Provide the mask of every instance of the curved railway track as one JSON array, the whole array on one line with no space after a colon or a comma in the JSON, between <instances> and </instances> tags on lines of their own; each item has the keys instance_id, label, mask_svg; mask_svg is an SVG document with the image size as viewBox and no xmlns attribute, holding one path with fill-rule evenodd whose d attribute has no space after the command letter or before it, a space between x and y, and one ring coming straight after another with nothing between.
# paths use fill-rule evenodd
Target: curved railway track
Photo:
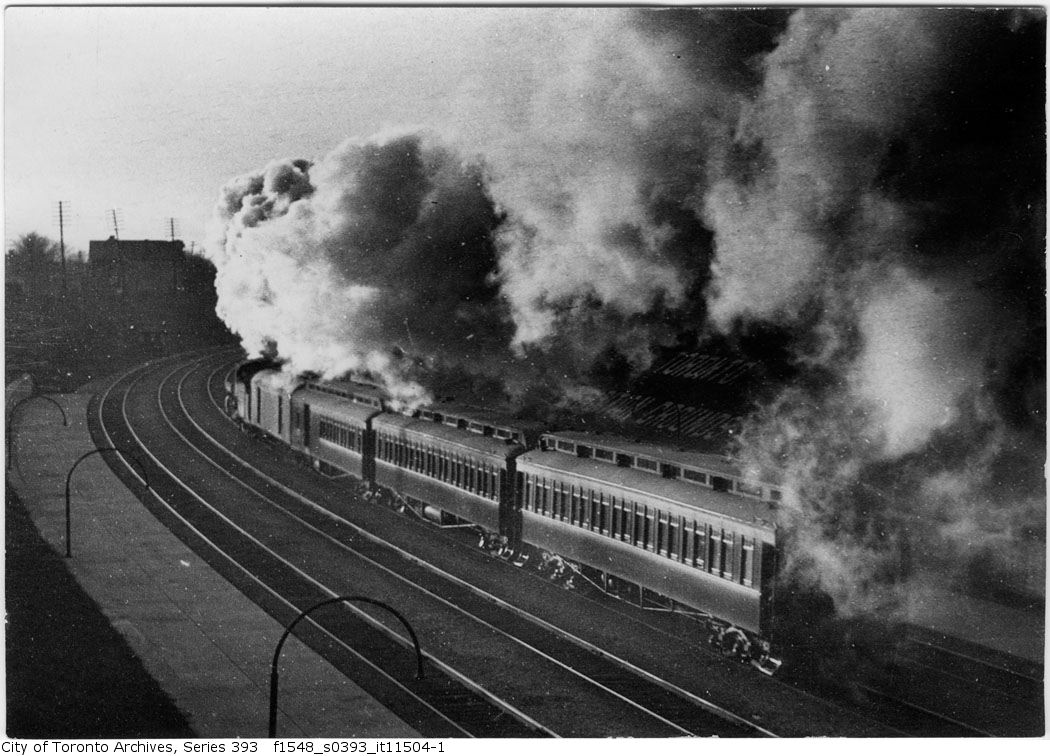
<instances>
[{"instance_id":1,"label":"curved railway track","mask_svg":"<svg viewBox=\"0 0 1050 756\"><path fill-rule=\"evenodd\" d=\"M190 415L181 393L186 379L205 359L187 365L168 362L132 370L108 387L98 403L100 430L107 444L144 450L152 486L146 497L160 517L276 617L285 621L315 601L347 593L363 593L388 600L415 623L427 653L428 680L412 681L407 639L378 615L357 607L341 607L310 623L304 638L340 659L356 677L366 668L379 697L426 734L502 736L542 735L733 736L773 733L685 690L674 691L653 676L570 641L549 626L378 539L262 474L220 447ZM354 637L353 648L338 639Z\"/></svg>"},{"instance_id":2,"label":"curved railway track","mask_svg":"<svg viewBox=\"0 0 1050 756\"><path fill-rule=\"evenodd\" d=\"M106 389L97 406L99 443L143 449L149 460L149 477L164 482L138 494L158 517L283 624L313 602L345 593L363 593L390 602L415 624L427 656L428 679L415 681L409 641L397 624L378 611L344 606L321 613L297 635L421 732L435 736L569 736L942 735L997 734L962 716L953 716L871 689L868 706L840 705L778 680L763 678L700 647L693 625L680 617L657 616L601 597L563 591L536 573L518 569L469 546L466 534L408 518L363 500L346 480L324 475L297 463L291 450L243 432L223 411L224 381L235 359L229 351L161 361L127 372ZM110 459L110 463L134 486L137 472ZM575 611L555 611L568 602Z\"/></svg>"}]
</instances>

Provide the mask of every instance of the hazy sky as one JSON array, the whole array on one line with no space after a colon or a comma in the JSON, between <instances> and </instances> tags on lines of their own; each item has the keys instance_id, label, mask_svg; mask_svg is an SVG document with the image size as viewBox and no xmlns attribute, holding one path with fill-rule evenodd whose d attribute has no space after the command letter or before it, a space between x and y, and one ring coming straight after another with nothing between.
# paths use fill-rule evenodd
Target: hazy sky
<instances>
[{"instance_id":1,"label":"hazy sky","mask_svg":"<svg viewBox=\"0 0 1050 756\"><path fill-rule=\"evenodd\" d=\"M348 137L365 137L384 127L441 122L450 109L449 92L469 91L471 78L484 64L487 45L500 43L500 29L516 15L548 11L456 9L70 8L7 8L5 15L5 241L34 230L58 238L57 201L72 203L66 243L86 249L88 240L107 237L112 231L109 210L117 208L122 238L164 238L170 217L176 218L181 237L199 242L221 186L230 178L284 157L319 157Z\"/></svg>"}]
</instances>

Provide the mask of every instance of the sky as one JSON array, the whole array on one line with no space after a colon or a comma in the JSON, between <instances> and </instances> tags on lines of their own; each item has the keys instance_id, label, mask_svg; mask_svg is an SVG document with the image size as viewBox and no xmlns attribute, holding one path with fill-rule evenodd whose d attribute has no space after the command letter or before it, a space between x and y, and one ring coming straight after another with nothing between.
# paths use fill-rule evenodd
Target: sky
<instances>
[{"instance_id":1,"label":"sky","mask_svg":"<svg viewBox=\"0 0 1050 756\"><path fill-rule=\"evenodd\" d=\"M415 123L447 111L449 93L465 84L482 63L485 42L498 38L498 30L481 31L496 20L490 12L472 9L207 8L31 7L5 9L5 241L32 230L58 238L57 202L66 202L73 213L66 234L67 244L86 250L88 241L112 234L111 210L117 209L121 238L167 238L169 217L176 218L178 237L200 243L220 189L227 180L278 157L318 157L349 136L370 134L390 126ZM500 18L522 11L500 11Z\"/></svg>"}]
</instances>

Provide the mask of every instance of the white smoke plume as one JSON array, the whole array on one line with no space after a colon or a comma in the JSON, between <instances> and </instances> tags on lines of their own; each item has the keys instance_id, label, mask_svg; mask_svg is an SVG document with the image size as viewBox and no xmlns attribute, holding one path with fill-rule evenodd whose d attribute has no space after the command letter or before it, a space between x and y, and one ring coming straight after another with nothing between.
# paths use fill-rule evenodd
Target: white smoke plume
<instances>
[{"instance_id":1,"label":"white smoke plume","mask_svg":"<svg viewBox=\"0 0 1050 756\"><path fill-rule=\"evenodd\" d=\"M493 341L506 341L503 310L488 279L495 262L490 235L496 219L478 167L462 161L426 134L408 133L383 136L369 141L348 140L315 164L303 160L274 162L258 173L236 179L226 187L216 213L215 235L210 247L218 272L219 315L241 336L248 353L260 353L273 346L292 372L314 371L330 378L354 369L380 374L396 397L414 404L426 398L424 388L405 377L394 350L455 355L467 359Z\"/></svg>"}]
</instances>

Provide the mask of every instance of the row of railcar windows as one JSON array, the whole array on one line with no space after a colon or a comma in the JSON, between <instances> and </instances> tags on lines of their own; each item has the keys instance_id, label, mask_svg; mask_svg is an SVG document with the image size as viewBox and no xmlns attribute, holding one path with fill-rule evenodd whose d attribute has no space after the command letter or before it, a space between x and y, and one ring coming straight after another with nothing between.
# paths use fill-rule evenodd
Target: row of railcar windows
<instances>
[{"instance_id":1,"label":"row of railcar windows","mask_svg":"<svg viewBox=\"0 0 1050 756\"><path fill-rule=\"evenodd\" d=\"M317 426L318 438L340 446L359 454L363 452L364 429L352 427L346 424L323 416L319 416Z\"/></svg>"},{"instance_id":2,"label":"row of railcar windows","mask_svg":"<svg viewBox=\"0 0 1050 756\"><path fill-rule=\"evenodd\" d=\"M499 501L499 478L500 468L489 463L466 456L452 453L440 448L430 447L422 443L395 438L383 433L378 433L376 455L378 459L495 501Z\"/></svg>"},{"instance_id":3,"label":"row of railcar windows","mask_svg":"<svg viewBox=\"0 0 1050 756\"><path fill-rule=\"evenodd\" d=\"M560 452L571 454L581 458L593 458L623 467L640 469L670 479L681 479L713 488L718 492L734 492L763 499L764 490L761 485L745 483L744 481L691 469L645 457L617 452L604 448L591 446L567 440L545 437L543 441L544 448L553 448ZM780 502L783 496L779 490L771 488L768 492L770 500Z\"/></svg>"},{"instance_id":4,"label":"row of railcar windows","mask_svg":"<svg viewBox=\"0 0 1050 756\"><path fill-rule=\"evenodd\" d=\"M517 473L518 503L523 509L619 540L749 587L758 585L760 572L755 557L756 541L700 521L667 513L651 506L642 505L607 491L586 489L563 482L529 474Z\"/></svg>"}]
</instances>

